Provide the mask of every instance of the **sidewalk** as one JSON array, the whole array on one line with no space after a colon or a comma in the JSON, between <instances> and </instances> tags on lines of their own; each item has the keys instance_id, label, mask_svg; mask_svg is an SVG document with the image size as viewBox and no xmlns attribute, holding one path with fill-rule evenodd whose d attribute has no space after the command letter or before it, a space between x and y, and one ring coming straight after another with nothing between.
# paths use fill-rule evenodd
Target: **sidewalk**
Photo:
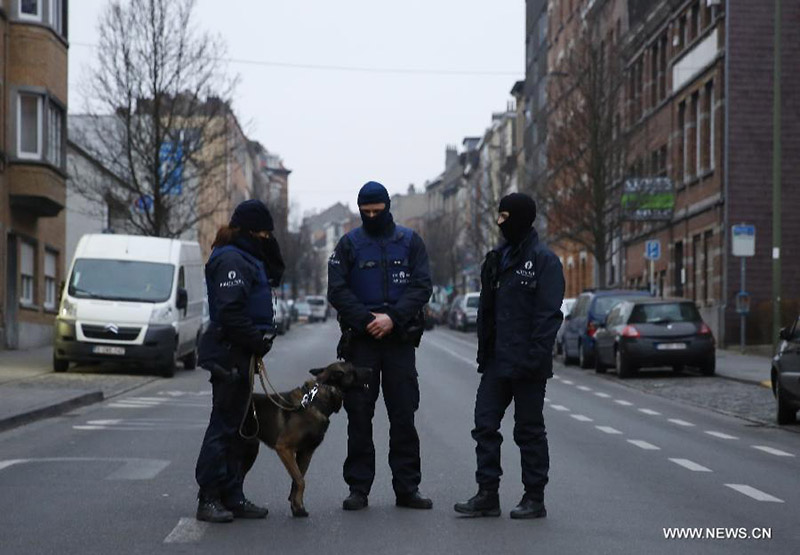
<instances>
[{"instance_id":1,"label":"sidewalk","mask_svg":"<svg viewBox=\"0 0 800 555\"><path fill-rule=\"evenodd\" d=\"M767 387L771 387L770 375L771 361L771 356L752 354L742 354L733 348L727 349L717 348L716 374L720 377L748 383L758 384Z\"/></svg>"}]
</instances>

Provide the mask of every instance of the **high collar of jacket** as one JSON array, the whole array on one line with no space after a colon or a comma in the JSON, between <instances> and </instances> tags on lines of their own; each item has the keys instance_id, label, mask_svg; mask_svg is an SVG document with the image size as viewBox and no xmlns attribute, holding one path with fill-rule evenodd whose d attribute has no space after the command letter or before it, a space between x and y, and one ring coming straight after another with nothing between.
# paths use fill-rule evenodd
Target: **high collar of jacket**
<instances>
[{"instance_id":1,"label":"high collar of jacket","mask_svg":"<svg viewBox=\"0 0 800 555\"><path fill-rule=\"evenodd\" d=\"M263 250L260 241L255 237L245 232L243 232L236 237L232 244L236 247L261 260L263 259Z\"/></svg>"},{"instance_id":2,"label":"high collar of jacket","mask_svg":"<svg viewBox=\"0 0 800 555\"><path fill-rule=\"evenodd\" d=\"M510 253L514 254L522 251L530 245L538 243L539 239L537 230L532 227L531 230L527 236L523 241L516 245L512 244L507 241L503 241L499 246L494 249L496 252L501 253L510 248Z\"/></svg>"},{"instance_id":3,"label":"high collar of jacket","mask_svg":"<svg viewBox=\"0 0 800 555\"><path fill-rule=\"evenodd\" d=\"M383 240L392 238L394 236L396 229L396 223L392 221L388 225L383 228L379 234L372 234L367 231L367 229L362 226L362 228L366 236L374 239Z\"/></svg>"}]
</instances>

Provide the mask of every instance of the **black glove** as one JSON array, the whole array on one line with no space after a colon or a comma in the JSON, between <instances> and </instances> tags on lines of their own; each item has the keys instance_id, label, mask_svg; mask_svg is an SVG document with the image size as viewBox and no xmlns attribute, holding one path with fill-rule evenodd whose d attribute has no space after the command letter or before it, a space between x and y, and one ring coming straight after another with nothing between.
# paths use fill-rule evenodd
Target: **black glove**
<instances>
[{"instance_id":1,"label":"black glove","mask_svg":"<svg viewBox=\"0 0 800 555\"><path fill-rule=\"evenodd\" d=\"M265 335L262 339L259 345L256 346L255 353L259 358L263 358L271 349L273 344L274 336L267 336Z\"/></svg>"}]
</instances>

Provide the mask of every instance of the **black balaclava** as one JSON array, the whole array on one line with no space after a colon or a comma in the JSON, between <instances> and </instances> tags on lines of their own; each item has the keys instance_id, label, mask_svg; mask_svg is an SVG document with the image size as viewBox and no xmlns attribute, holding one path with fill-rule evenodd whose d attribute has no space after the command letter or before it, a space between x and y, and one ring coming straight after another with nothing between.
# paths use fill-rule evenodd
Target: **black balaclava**
<instances>
[{"instance_id":1,"label":"black balaclava","mask_svg":"<svg viewBox=\"0 0 800 555\"><path fill-rule=\"evenodd\" d=\"M370 181L363 185L359 192L357 202L359 207L363 205L384 203L386 205L385 209L374 217L367 217L361 212L362 225L366 232L371 235L383 235L393 223L393 219L390 210L391 202L387 189L381 184L374 181Z\"/></svg>"},{"instance_id":2,"label":"black balaclava","mask_svg":"<svg viewBox=\"0 0 800 555\"><path fill-rule=\"evenodd\" d=\"M536 217L536 202L529 196L522 193L511 193L501 199L497 212L508 212L509 216L503 223L499 224L501 232L506 240L513 245L518 245L527 237L530 232L531 227Z\"/></svg>"},{"instance_id":3,"label":"black balaclava","mask_svg":"<svg viewBox=\"0 0 800 555\"><path fill-rule=\"evenodd\" d=\"M274 226L271 214L264 203L256 199L252 199L240 203L235 209L228 226L238 228L243 231L236 242L236 244L262 260L266 265L270 283L273 287L279 283L285 269L284 263L277 240L273 234ZM259 232L268 230L271 234L269 238L262 238L254 236L251 232Z\"/></svg>"}]
</instances>

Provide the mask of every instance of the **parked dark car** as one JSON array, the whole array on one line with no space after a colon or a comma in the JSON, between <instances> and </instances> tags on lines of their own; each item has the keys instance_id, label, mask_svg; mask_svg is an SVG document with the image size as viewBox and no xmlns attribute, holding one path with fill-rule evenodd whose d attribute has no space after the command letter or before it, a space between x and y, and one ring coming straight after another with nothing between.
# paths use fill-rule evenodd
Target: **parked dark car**
<instances>
[{"instance_id":1,"label":"parked dark car","mask_svg":"<svg viewBox=\"0 0 800 555\"><path fill-rule=\"evenodd\" d=\"M425 330L431 330L437 325L441 324L441 319L442 304L435 302L430 302L424 306L425 326Z\"/></svg>"},{"instance_id":2,"label":"parked dark car","mask_svg":"<svg viewBox=\"0 0 800 555\"><path fill-rule=\"evenodd\" d=\"M604 324L595 333L595 368L598 373L604 373L608 367L616 367L620 378L626 378L635 374L639 368L670 366L676 371L680 371L686 366L698 368L703 375L715 374L715 342L710 328L703 320L694 302L686 299L651 299L625 300L620 302L610 311Z\"/></svg>"},{"instance_id":3,"label":"parked dark car","mask_svg":"<svg viewBox=\"0 0 800 555\"><path fill-rule=\"evenodd\" d=\"M634 298L641 299L652 298L646 291L616 289L612 290L600 290L588 291L581 293L566 320L561 340L565 364L570 364L577 361L581 368L589 368L594 365L595 353L594 337L597 330L613 307L622 300Z\"/></svg>"},{"instance_id":4,"label":"parked dark car","mask_svg":"<svg viewBox=\"0 0 800 555\"><path fill-rule=\"evenodd\" d=\"M776 413L777 423L781 425L794 423L797 419L797 412L800 407L800 316L791 327L781 329L780 335L780 344L777 355L773 358L771 373L772 389L776 399Z\"/></svg>"}]
</instances>

